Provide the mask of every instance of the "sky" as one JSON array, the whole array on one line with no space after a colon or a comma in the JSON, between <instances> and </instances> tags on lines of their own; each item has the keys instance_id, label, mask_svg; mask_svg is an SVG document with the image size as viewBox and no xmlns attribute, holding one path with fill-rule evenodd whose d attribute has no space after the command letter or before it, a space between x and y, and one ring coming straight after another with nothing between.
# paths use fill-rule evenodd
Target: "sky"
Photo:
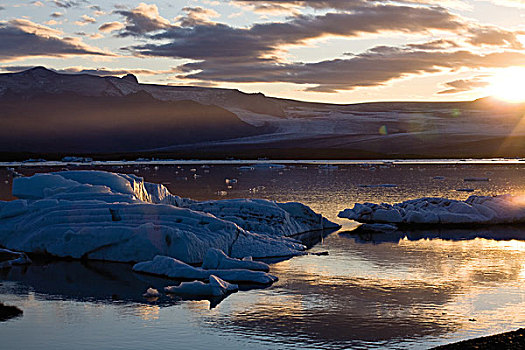
<instances>
[{"instance_id":1,"label":"sky","mask_svg":"<svg viewBox=\"0 0 525 350\"><path fill-rule=\"evenodd\" d=\"M37 66L44 66L59 72L107 75L135 74L141 83L206 86L238 89L245 92L261 92L268 96L336 103L349 103L373 101L409 101L470 100L498 93L504 97L521 93L521 82L525 80L525 0L460 1L456 0L395 1L373 0L212 0L166 1L58 0L12 1L0 0L0 72L14 72Z\"/></svg>"}]
</instances>

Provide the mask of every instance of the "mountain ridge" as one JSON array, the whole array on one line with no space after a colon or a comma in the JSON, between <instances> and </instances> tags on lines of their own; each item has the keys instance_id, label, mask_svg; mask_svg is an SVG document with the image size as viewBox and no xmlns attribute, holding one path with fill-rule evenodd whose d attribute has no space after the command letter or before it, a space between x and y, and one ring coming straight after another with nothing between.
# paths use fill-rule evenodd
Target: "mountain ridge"
<instances>
[{"instance_id":1,"label":"mountain ridge","mask_svg":"<svg viewBox=\"0 0 525 350\"><path fill-rule=\"evenodd\" d=\"M101 77L89 74L62 74L43 67L36 67L22 72L0 74L0 158L10 157L15 152L106 154L153 154L176 155L182 157L223 157L227 156L297 158L325 157L336 158L399 158L517 156L525 156L521 141L525 139L525 123L520 123L525 111L525 104L505 104L491 98L454 102L371 102L345 105L307 102L267 97L262 94L247 94L238 90L204 87L140 84L134 75ZM40 116L39 124L35 122L36 116Z\"/></svg>"}]
</instances>

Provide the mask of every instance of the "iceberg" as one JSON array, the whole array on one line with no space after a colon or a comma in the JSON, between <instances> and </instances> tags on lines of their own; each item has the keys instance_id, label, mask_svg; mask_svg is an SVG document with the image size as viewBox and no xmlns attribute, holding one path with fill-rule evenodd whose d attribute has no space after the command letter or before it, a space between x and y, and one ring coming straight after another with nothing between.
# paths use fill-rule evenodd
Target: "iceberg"
<instances>
[{"instance_id":1,"label":"iceberg","mask_svg":"<svg viewBox=\"0 0 525 350\"><path fill-rule=\"evenodd\" d=\"M209 283L205 283L201 281L187 282L183 282L177 286L169 286L164 289L166 293L185 295L211 297L223 297L231 293L239 291L238 285L229 283L213 275L209 275Z\"/></svg>"},{"instance_id":2,"label":"iceberg","mask_svg":"<svg viewBox=\"0 0 525 350\"><path fill-rule=\"evenodd\" d=\"M146 290L146 291L143 295L143 297L148 299L149 298L157 298L161 295L157 289L151 287Z\"/></svg>"},{"instance_id":3,"label":"iceberg","mask_svg":"<svg viewBox=\"0 0 525 350\"><path fill-rule=\"evenodd\" d=\"M0 249L0 269L7 268L17 265L27 265L32 263L31 259L24 253L12 251L7 249Z\"/></svg>"},{"instance_id":4,"label":"iceberg","mask_svg":"<svg viewBox=\"0 0 525 350\"><path fill-rule=\"evenodd\" d=\"M243 269L259 271L269 272L269 266L263 262L259 262L248 259L243 258L243 260L235 259L229 257L222 251L218 249L210 249L206 254L202 266L203 269Z\"/></svg>"},{"instance_id":5,"label":"iceberg","mask_svg":"<svg viewBox=\"0 0 525 350\"><path fill-rule=\"evenodd\" d=\"M473 225L516 224L525 222L525 198L520 196L507 195L492 196L471 196L464 201L441 198L426 197L393 204L356 203L352 209L346 209L340 212L338 216L363 223L370 224L393 224L399 226L422 225L462 225L466 224Z\"/></svg>"},{"instance_id":6,"label":"iceberg","mask_svg":"<svg viewBox=\"0 0 525 350\"><path fill-rule=\"evenodd\" d=\"M305 246L291 237L310 231L340 227L301 203L277 203L272 201L255 199L236 199L199 202L174 195L162 184L148 183L136 175L86 170L36 174L30 177L21 177L13 180L13 194L20 199L9 201L0 201L0 246L23 252L81 259L92 259L125 262L149 261L158 255L173 257L190 264L201 263L210 248L220 249L233 259L251 256L255 258L292 256L304 254Z\"/></svg>"},{"instance_id":7,"label":"iceberg","mask_svg":"<svg viewBox=\"0 0 525 350\"><path fill-rule=\"evenodd\" d=\"M133 271L143 273L176 279L193 280L207 280L213 275L229 282L246 283L253 283L267 285L277 281L277 277L262 271L255 271L244 269L206 269L194 267L187 264L174 258L163 256L155 256L153 260L149 261L139 262L133 266Z\"/></svg>"}]
</instances>

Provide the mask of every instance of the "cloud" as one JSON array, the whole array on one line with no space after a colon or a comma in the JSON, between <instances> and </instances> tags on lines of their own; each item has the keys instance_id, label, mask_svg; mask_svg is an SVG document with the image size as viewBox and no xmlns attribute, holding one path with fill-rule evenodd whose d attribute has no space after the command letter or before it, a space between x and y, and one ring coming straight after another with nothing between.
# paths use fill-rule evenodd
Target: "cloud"
<instances>
[{"instance_id":1,"label":"cloud","mask_svg":"<svg viewBox=\"0 0 525 350\"><path fill-rule=\"evenodd\" d=\"M74 22L75 24L80 26L84 26L88 24L91 24L96 23L96 19L92 17L86 15L82 15L80 20Z\"/></svg>"},{"instance_id":2,"label":"cloud","mask_svg":"<svg viewBox=\"0 0 525 350\"><path fill-rule=\"evenodd\" d=\"M102 76L119 76L128 74L143 75L157 75L168 74L176 72L178 68L172 68L168 70L158 70L160 71L145 69L115 69L102 67L98 68L89 68L78 66L72 66L74 67L60 68L62 69L49 68L52 70L59 73L76 74L88 74ZM19 72L34 68L34 66L22 65L14 65L10 66L0 66L0 70L4 72Z\"/></svg>"},{"instance_id":3,"label":"cloud","mask_svg":"<svg viewBox=\"0 0 525 350\"><path fill-rule=\"evenodd\" d=\"M118 10L114 12L121 15L125 18L125 26L119 35L122 36L137 36L167 28L171 26L170 21L160 16L156 5L149 5L141 2L137 7L131 10Z\"/></svg>"},{"instance_id":4,"label":"cloud","mask_svg":"<svg viewBox=\"0 0 525 350\"><path fill-rule=\"evenodd\" d=\"M485 77L475 77L468 79L460 79L444 83L443 85L447 88L438 92L438 94L451 94L464 92L469 91L476 89L486 87L490 83L482 79Z\"/></svg>"},{"instance_id":5,"label":"cloud","mask_svg":"<svg viewBox=\"0 0 525 350\"><path fill-rule=\"evenodd\" d=\"M64 14L60 12L55 12L51 14L50 17L57 18L59 18L63 16Z\"/></svg>"},{"instance_id":6,"label":"cloud","mask_svg":"<svg viewBox=\"0 0 525 350\"><path fill-rule=\"evenodd\" d=\"M211 9L207 9L200 7L184 7L182 10L186 12L186 14L175 19L181 27L191 27L193 26L213 23L210 18L220 17L220 14L215 11Z\"/></svg>"},{"instance_id":7,"label":"cloud","mask_svg":"<svg viewBox=\"0 0 525 350\"><path fill-rule=\"evenodd\" d=\"M177 78L219 82L282 82L300 84L312 84L306 91L329 92L335 92L341 90L351 90L358 87L367 87L384 85L392 80L414 75L436 73L447 71L453 71L463 68L469 69L507 67L514 65L521 65L525 59L525 53L513 51L496 52L485 54L474 53L466 50L443 51L437 50L428 51L422 50L414 50L407 47L396 47L380 46L360 54L354 55L350 58L329 60L313 63L281 63L269 62L256 64L242 63L231 65L225 65L212 61L192 62L179 67L182 73Z\"/></svg>"},{"instance_id":8,"label":"cloud","mask_svg":"<svg viewBox=\"0 0 525 350\"><path fill-rule=\"evenodd\" d=\"M524 34L525 32L514 32L510 31L500 28L492 26L483 26L471 29L472 36L470 37L469 42L473 45L507 46L514 49L523 49L523 44L518 40L517 35Z\"/></svg>"},{"instance_id":9,"label":"cloud","mask_svg":"<svg viewBox=\"0 0 525 350\"><path fill-rule=\"evenodd\" d=\"M420 33L427 33L431 30L440 30L457 31L467 28L460 19L441 8L435 7L430 8L385 5L381 6L356 8L351 12L328 13L315 16L300 15L290 18L284 22L274 22L255 24L249 28L237 28L219 23L183 23L177 26L165 24L161 26L148 24L144 25L130 25L129 13L125 13L127 24L124 33L141 34L150 39L164 41L160 43L152 42L146 44L129 47L126 49L142 56L158 56L201 60L210 59L241 61L251 60L253 62L270 57L276 57L283 46L294 45L304 45L307 40L328 36L357 37L367 33L375 34L387 32ZM152 30L158 33L151 34Z\"/></svg>"},{"instance_id":10,"label":"cloud","mask_svg":"<svg viewBox=\"0 0 525 350\"><path fill-rule=\"evenodd\" d=\"M126 26L122 23L118 22L108 22L103 24L97 29L102 32L110 32L114 31L119 30L125 27Z\"/></svg>"},{"instance_id":11,"label":"cloud","mask_svg":"<svg viewBox=\"0 0 525 350\"><path fill-rule=\"evenodd\" d=\"M83 0L78 1L66 0L53 0L54 5L61 8L70 8L78 6L82 3L84 3L87 1Z\"/></svg>"},{"instance_id":12,"label":"cloud","mask_svg":"<svg viewBox=\"0 0 525 350\"><path fill-rule=\"evenodd\" d=\"M82 55L109 56L113 56L112 54L90 46L84 43L79 38L61 37L62 32L24 19L17 19L13 20L0 22L0 61L9 61L31 57L62 57Z\"/></svg>"}]
</instances>

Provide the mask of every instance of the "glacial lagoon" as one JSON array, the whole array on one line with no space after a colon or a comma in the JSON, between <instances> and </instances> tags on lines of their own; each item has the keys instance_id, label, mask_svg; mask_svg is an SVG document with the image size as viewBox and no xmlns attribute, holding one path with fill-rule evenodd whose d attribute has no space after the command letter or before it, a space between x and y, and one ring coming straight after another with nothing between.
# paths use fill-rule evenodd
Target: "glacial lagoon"
<instances>
[{"instance_id":1,"label":"glacial lagoon","mask_svg":"<svg viewBox=\"0 0 525 350\"><path fill-rule=\"evenodd\" d=\"M112 349L141 349L153 346L158 347L204 349L221 347L262 349L427 348L456 341L515 329L524 326L525 315L525 229L518 226L483 229L430 229L391 234L353 234L356 223L336 217L338 212L358 202L390 203L430 196L465 199L470 195L525 194L525 162L488 160L484 162L435 161L425 162L281 162L284 166L254 166L250 163L230 164L214 164L208 162L64 164L17 164L15 170L23 175L68 169L96 169L139 175L151 182L164 183L173 194L196 199L255 198L301 202L343 226L340 231L312 238L311 252L329 254L301 256L271 263L271 273L279 277L279 281L267 288L248 286L221 301L189 300L164 295L156 301L148 301L141 296L150 285L160 290L171 281L133 273L130 265L89 261L37 261L31 265L0 271L0 302L22 308L23 316L0 323L0 336L5 349L87 349L101 347ZM0 197L11 200L12 173L0 167Z\"/></svg>"}]
</instances>

